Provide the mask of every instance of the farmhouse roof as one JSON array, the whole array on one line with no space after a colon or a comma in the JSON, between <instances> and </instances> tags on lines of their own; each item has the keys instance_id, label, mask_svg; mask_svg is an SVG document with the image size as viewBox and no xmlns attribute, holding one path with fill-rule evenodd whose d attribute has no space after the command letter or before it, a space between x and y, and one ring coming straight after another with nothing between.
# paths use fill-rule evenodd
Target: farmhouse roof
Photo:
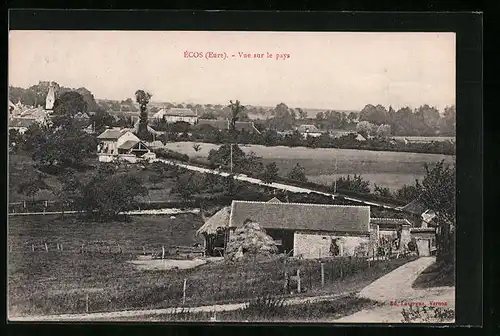
<instances>
[{"instance_id":1,"label":"farmhouse roof","mask_svg":"<svg viewBox=\"0 0 500 336\"><path fill-rule=\"evenodd\" d=\"M229 227L240 227L248 219L256 222L268 229L283 229L338 232L369 233L370 206L354 206L315 204L301 203L276 203L245 201L232 201Z\"/></svg>"},{"instance_id":2,"label":"farmhouse roof","mask_svg":"<svg viewBox=\"0 0 500 336\"><path fill-rule=\"evenodd\" d=\"M253 122L242 122L236 121L235 124L235 129L241 132L241 131L250 132L260 133L260 132L255 126Z\"/></svg>"},{"instance_id":3,"label":"farmhouse roof","mask_svg":"<svg viewBox=\"0 0 500 336\"><path fill-rule=\"evenodd\" d=\"M141 141L133 140L128 140L119 146L118 147L119 149L123 149L128 150L132 148L138 143Z\"/></svg>"},{"instance_id":4,"label":"farmhouse roof","mask_svg":"<svg viewBox=\"0 0 500 336\"><path fill-rule=\"evenodd\" d=\"M428 206L427 208L424 203L417 199L413 201L402 207L401 210L412 214L421 216L424 213L428 210Z\"/></svg>"},{"instance_id":5,"label":"farmhouse roof","mask_svg":"<svg viewBox=\"0 0 500 336\"><path fill-rule=\"evenodd\" d=\"M317 133L321 131L314 125L302 124L304 125L300 125L297 129L300 133L306 133L310 132L313 133Z\"/></svg>"},{"instance_id":6,"label":"farmhouse roof","mask_svg":"<svg viewBox=\"0 0 500 336\"><path fill-rule=\"evenodd\" d=\"M170 108L163 114L166 116L170 116L189 117L197 117L197 113L192 110L188 108Z\"/></svg>"},{"instance_id":7,"label":"farmhouse roof","mask_svg":"<svg viewBox=\"0 0 500 336\"><path fill-rule=\"evenodd\" d=\"M130 131L129 129L107 129L97 137L97 139L116 140L126 133Z\"/></svg>"},{"instance_id":8,"label":"farmhouse roof","mask_svg":"<svg viewBox=\"0 0 500 336\"><path fill-rule=\"evenodd\" d=\"M226 120L216 119L198 119L198 125L208 125L220 130L224 130L229 129L229 122L226 118Z\"/></svg>"},{"instance_id":9,"label":"farmhouse roof","mask_svg":"<svg viewBox=\"0 0 500 336\"><path fill-rule=\"evenodd\" d=\"M278 198L274 197L267 202L269 203L282 203Z\"/></svg>"},{"instance_id":10,"label":"farmhouse roof","mask_svg":"<svg viewBox=\"0 0 500 336\"><path fill-rule=\"evenodd\" d=\"M400 225L410 225L411 227L411 222L406 219L392 218L370 218L370 224L376 224L383 228L395 228Z\"/></svg>"},{"instance_id":11,"label":"farmhouse roof","mask_svg":"<svg viewBox=\"0 0 500 336\"><path fill-rule=\"evenodd\" d=\"M224 207L207 220L202 227L197 230L196 234L215 234L218 228L227 228L229 225L230 211L230 207Z\"/></svg>"}]
</instances>

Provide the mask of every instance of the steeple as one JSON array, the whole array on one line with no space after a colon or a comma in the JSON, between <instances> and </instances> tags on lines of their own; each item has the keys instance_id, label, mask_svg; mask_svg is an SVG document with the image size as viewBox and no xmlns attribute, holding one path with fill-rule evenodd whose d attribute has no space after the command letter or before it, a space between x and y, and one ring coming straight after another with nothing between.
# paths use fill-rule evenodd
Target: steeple
<instances>
[{"instance_id":1,"label":"steeple","mask_svg":"<svg viewBox=\"0 0 500 336\"><path fill-rule=\"evenodd\" d=\"M54 88L52 82L51 82L49 86L49 90L46 99L45 109L48 110L52 110L53 108L54 103L55 99L55 95Z\"/></svg>"}]
</instances>

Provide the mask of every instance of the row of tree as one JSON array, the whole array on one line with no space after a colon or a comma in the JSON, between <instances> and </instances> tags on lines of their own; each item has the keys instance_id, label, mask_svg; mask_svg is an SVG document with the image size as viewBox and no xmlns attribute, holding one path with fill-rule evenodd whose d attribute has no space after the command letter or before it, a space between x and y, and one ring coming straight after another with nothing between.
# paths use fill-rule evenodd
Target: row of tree
<instances>
[{"instance_id":1,"label":"row of tree","mask_svg":"<svg viewBox=\"0 0 500 336\"><path fill-rule=\"evenodd\" d=\"M404 107L396 111L390 106L388 110L383 106L368 104L361 111L359 115L359 121L366 121L373 124L378 125L386 124L391 126L392 135L417 136L434 136L438 134L445 136L454 136L456 132L456 110L454 105L447 106L442 116L437 108L425 104L413 110L408 107Z\"/></svg>"}]
</instances>

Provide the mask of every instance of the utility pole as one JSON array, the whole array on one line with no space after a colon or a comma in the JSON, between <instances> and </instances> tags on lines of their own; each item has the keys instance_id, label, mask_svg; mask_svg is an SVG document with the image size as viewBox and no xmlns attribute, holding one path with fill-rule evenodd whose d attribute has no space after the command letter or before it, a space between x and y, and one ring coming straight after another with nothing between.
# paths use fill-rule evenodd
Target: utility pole
<instances>
[{"instance_id":1,"label":"utility pole","mask_svg":"<svg viewBox=\"0 0 500 336\"><path fill-rule=\"evenodd\" d=\"M338 193L337 192L337 181L338 177L337 164L337 158L335 158L335 172L334 189L334 194Z\"/></svg>"},{"instance_id":2,"label":"utility pole","mask_svg":"<svg viewBox=\"0 0 500 336\"><path fill-rule=\"evenodd\" d=\"M230 147L230 169L232 175L233 169L233 145L231 142Z\"/></svg>"}]
</instances>

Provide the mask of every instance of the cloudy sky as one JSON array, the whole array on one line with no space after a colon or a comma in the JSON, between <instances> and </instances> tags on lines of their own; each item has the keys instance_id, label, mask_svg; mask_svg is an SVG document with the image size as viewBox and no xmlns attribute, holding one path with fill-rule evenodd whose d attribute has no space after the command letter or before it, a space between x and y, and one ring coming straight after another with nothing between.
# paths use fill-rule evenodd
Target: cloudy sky
<instances>
[{"instance_id":1,"label":"cloudy sky","mask_svg":"<svg viewBox=\"0 0 500 336\"><path fill-rule=\"evenodd\" d=\"M120 100L133 96L136 89L144 89L153 93L153 100L192 103L227 104L229 100L239 99L243 104L270 106L283 102L292 107L358 110L367 104L380 104L397 108L404 106L417 107L423 104L433 105L441 109L455 102L455 35L451 33L385 33L227 32L41 31L11 31L9 37L9 84L26 88L43 80L51 80L67 87L87 87L95 97ZM184 58L184 51L206 53L226 53L227 59ZM273 58L255 59L239 58L238 52L272 54ZM276 54L288 54L290 58L275 60Z\"/></svg>"}]
</instances>

